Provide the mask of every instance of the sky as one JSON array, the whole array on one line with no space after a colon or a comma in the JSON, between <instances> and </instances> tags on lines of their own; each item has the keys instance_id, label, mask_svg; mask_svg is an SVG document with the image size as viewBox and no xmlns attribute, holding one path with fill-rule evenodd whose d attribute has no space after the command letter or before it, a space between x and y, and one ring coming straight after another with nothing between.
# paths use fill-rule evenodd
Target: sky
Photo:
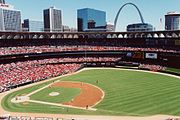
<instances>
[{"instance_id":1,"label":"sky","mask_svg":"<svg viewBox=\"0 0 180 120\"><path fill-rule=\"evenodd\" d=\"M6 3L13 5L15 9L20 10L21 10L22 20L25 19L38 20L43 21L43 9L46 9L52 6L54 6L59 9L62 10L63 20L63 25L67 25L70 27L75 27L76 29L77 23L77 9L86 8L92 8L100 10L105 11L107 16L106 21L114 24L114 20L117 13L121 6L126 3L131 2L137 5L141 12L146 23L150 23L154 26L156 30L160 30L164 29L164 15L168 12L173 11L180 12L180 0L6 0ZM120 14L119 17L117 25L117 31L125 31L128 24L135 23L139 23L141 22L138 13L134 7L129 5L129 6L124 7L124 8ZM161 24L160 19L162 19L162 23Z\"/></svg>"}]
</instances>

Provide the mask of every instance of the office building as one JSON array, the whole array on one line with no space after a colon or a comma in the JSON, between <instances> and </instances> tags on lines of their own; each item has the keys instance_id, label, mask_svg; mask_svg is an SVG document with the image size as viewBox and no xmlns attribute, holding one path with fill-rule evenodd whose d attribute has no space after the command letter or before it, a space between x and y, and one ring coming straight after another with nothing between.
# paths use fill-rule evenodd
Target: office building
<instances>
[{"instance_id":1,"label":"office building","mask_svg":"<svg viewBox=\"0 0 180 120\"><path fill-rule=\"evenodd\" d=\"M59 10L54 7L50 7L49 9L45 9L43 12L44 16L44 29L45 31L54 32L58 32L62 31L62 17L61 10Z\"/></svg>"},{"instance_id":2,"label":"office building","mask_svg":"<svg viewBox=\"0 0 180 120\"><path fill-rule=\"evenodd\" d=\"M106 28L106 12L102 11L89 8L85 8L83 9L79 9L77 12L77 21L78 23L77 22L78 31L104 31Z\"/></svg>"},{"instance_id":3,"label":"office building","mask_svg":"<svg viewBox=\"0 0 180 120\"><path fill-rule=\"evenodd\" d=\"M63 25L63 32L70 32L70 27L66 25Z\"/></svg>"},{"instance_id":4,"label":"office building","mask_svg":"<svg viewBox=\"0 0 180 120\"><path fill-rule=\"evenodd\" d=\"M106 31L109 32L113 32L114 30L114 24L113 24L109 22L106 24Z\"/></svg>"},{"instance_id":5,"label":"office building","mask_svg":"<svg viewBox=\"0 0 180 120\"><path fill-rule=\"evenodd\" d=\"M165 29L168 30L180 30L180 13L174 12L170 12L166 14L165 17Z\"/></svg>"},{"instance_id":6,"label":"office building","mask_svg":"<svg viewBox=\"0 0 180 120\"><path fill-rule=\"evenodd\" d=\"M75 28L70 28L69 26L65 25L63 25L63 32L77 32L77 29Z\"/></svg>"},{"instance_id":7,"label":"office building","mask_svg":"<svg viewBox=\"0 0 180 120\"><path fill-rule=\"evenodd\" d=\"M19 10L15 10L14 7L8 4L1 4L6 2L3 0L0 1L1 2L0 5L0 31L13 31L17 32L21 31L21 12Z\"/></svg>"},{"instance_id":8,"label":"office building","mask_svg":"<svg viewBox=\"0 0 180 120\"><path fill-rule=\"evenodd\" d=\"M5 4L5 0L0 0L0 4Z\"/></svg>"},{"instance_id":9,"label":"office building","mask_svg":"<svg viewBox=\"0 0 180 120\"><path fill-rule=\"evenodd\" d=\"M44 30L44 23L42 21L38 21L26 19L24 21L23 29L24 31L35 32L43 32Z\"/></svg>"},{"instance_id":10,"label":"office building","mask_svg":"<svg viewBox=\"0 0 180 120\"><path fill-rule=\"evenodd\" d=\"M145 23L138 23L136 24L129 24L127 27L127 31L130 32L138 32L149 31L153 31L153 26L151 24Z\"/></svg>"}]
</instances>

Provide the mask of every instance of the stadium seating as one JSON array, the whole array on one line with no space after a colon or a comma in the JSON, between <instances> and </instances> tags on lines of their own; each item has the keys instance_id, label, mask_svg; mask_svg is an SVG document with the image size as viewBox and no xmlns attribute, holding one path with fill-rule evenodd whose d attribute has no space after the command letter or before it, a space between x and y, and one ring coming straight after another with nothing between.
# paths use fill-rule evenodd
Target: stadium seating
<instances>
[{"instance_id":1,"label":"stadium seating","mask_svg":"<svg viewBox=\"0 0 180 120\"><path fill-rule=\"evenodd\" d=\"M98 62L115 61L119 59L120 58L112 57L84 57L80 58L54 58L50 59L36 60L20 62L5 64L0 64L0 92L6 91L15 86L27 83L35 82L57 76L64 74L71 73L75 71L81 67L81 64L62 64L60 63L73 62Z\"/></svg>"},{"instance_id":2,"label":"stadium seating","mask_svg":"<svg viewBox=\"0 0 180 120\"><path fill-rule=\"evenodd\" d=\"M76 70L80 67L80 64L41 64L41 62L37 62L25 61L27 62L22 62L6 64L0 65L0 86L0 92L1 92L5 91L15 86L23 84L30 82L35 82L52 77L54 77L62 74L74 72Z\"/></svg>"},{"instance_id":3,"label":"stadium seating","mask_svg":"<svg viewBox=\"0 0 180 120\"><path fill-rule=\"evenodd\" d=\"M44 46L24 46L8 47L0 47L0 55L5 55L20 54L37 53L55 52L72 51L107 51L111 50L116 51L141 51L158 52L169 52L176 53L180 51L174 50L170 50L159 48L151 48L135 47L126 47L120 46L122 47L105 46L101 46L97 45L95 46L91 46L83 45L85 46L80 45L76 46L50 46L46 45Z\"/></svg>"},{"instance_id":4,"label":"stadium seating","mask_svg":"<svg viewBox=\"0 0 180 120\"><path fill-rule=\"evenodd\" d=\"M58 118L54 119L50 117L38 117L24 116L9 116L1 117L0 115L0 120L89 120L87 119L82 119L68 118Z\"/></svg>"},{"instance_id":5,"label":"stadium seating","mask_svg":"<svg viewBox=\"0 0 180 120\"><path fill-rule=\"evenodd\" d=\"M18 40L14 41L8 40L4 41L0 41L0 56L2 61L9 59L13 59L13 55L11 58L7 55L22 54L39 53L38 55L42 53L53 52L68 52L72 51L76 52L85 51L94 51L94 55L93 57L72 56L64 56L61 58L52 58L48 59L34 60L30 60L26 58L27 61L21 62L16 61L16 62L10 60L11 63L5 64L0 64L0 92L7 91L13 86L21 85L22 84L34 82L46 79L51 77L58 76L65 73L70 73L76 71L80 67L83 62L107 62L111 61L112 62L119 60L121 56L115 55L114 56L109 53L111 57L102 57L102 54L99 56L95 51L126 51L121 54L125 55L127 52L142 51L143 53L148 52L153 52L170 53L168 54L175 53L180 53L179 49L173 48L166 48L158 46L148 47L150 46L135 45L133 40L132 42L124 41L117 41L101 40L95 40L97 39L87 41L79 40L78 39L74 40L47 40L41 39L43 40ZM138 68L151 70L153 71L157 71L165 69L163 66L157 65L141 64ZM23 59L26 57L18 55ZM139 62L137 61L130 61L133 62ZM144 59L144 54L142 54L142 55ZM166 56L164 60L166 60Z\"/></svg>"},{"instance_id":6,"label":"stadium seating","mask_svg":"<svg viewBox=\"0 0 180 120\"><path fill-rule=\"evenodd\" d=\"M155 65L145 64L140 64L139 67L139 69L146 69L152 71L161 71L166 69L167 68L159 65Z\"/></svg>"}]
</instances>

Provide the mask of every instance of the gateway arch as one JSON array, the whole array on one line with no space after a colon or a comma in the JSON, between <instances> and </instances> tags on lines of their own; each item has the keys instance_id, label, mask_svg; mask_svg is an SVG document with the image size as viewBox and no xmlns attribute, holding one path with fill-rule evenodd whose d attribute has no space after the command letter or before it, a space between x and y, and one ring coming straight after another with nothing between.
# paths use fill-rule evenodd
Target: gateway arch
<instances>
[{"instance_id":1,"label":"gateway arch","mask_svg":"<svg viewBox=\"0 0 180 120\"><path fill-rule=\"evenodd\" d=\"M114 31L116 31L117 22L119 15L124 7L128 5L134 6L138 12L142 23L144 23L144 20L142 15L138 7L133 3L127 3L123 5L119 10L115 18L114 23Z\"/></svg>"}]
</instances>

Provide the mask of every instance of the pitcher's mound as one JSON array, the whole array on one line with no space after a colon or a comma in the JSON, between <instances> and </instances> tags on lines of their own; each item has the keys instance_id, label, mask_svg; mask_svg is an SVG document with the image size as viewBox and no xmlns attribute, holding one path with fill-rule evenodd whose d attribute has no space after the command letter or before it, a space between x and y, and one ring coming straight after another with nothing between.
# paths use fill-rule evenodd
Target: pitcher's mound
<instances>
[{"instance_id":1,"label":"pitcher's mound","mask_svg":"<svg viewBox=\"0 0 180 120\"><path fill-rule=\"evenodd\" d=\"M58 92L53 92L49 93L49 96L53 96L51 97L57 96L61 93Z\"/></svg>"}]
</instances>

